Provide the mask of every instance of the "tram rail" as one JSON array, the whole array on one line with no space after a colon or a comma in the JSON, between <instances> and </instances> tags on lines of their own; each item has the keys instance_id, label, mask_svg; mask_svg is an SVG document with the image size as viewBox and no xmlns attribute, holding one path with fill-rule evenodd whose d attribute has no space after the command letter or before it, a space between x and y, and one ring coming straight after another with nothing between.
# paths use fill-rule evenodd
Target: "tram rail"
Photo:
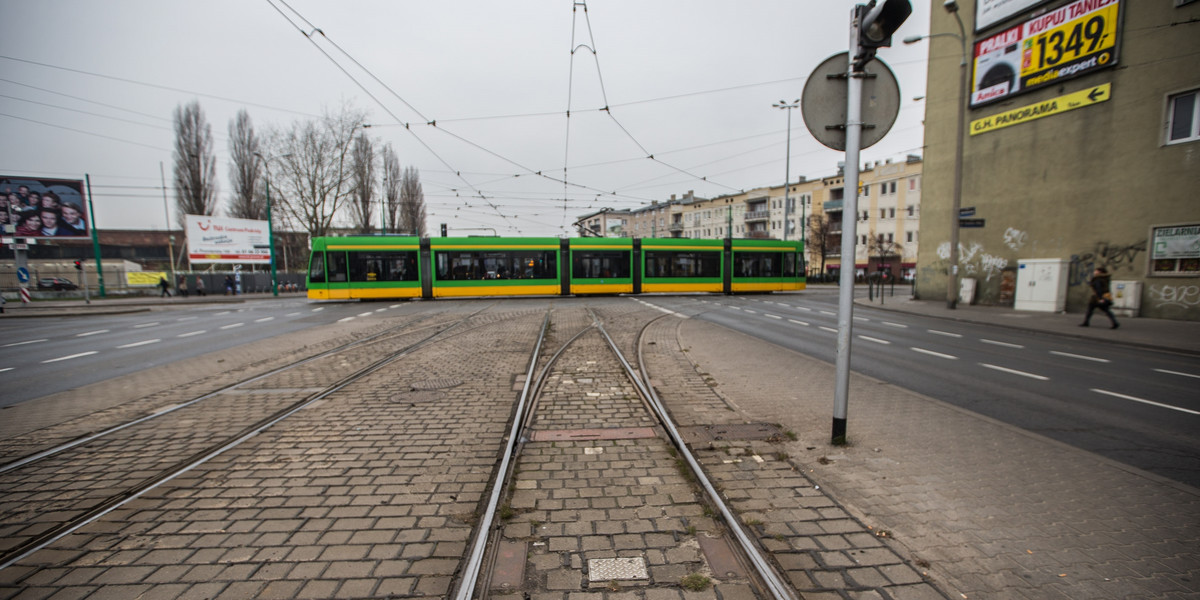
<instances>
[{"instance_id":1,"label":"tram rail","mask_svg":"<svg viewBox=\"0 0 1200 600\"><path fill-rule=\"evenodd\" d=\"M231 391L309 366L315 361L341 356L347 352L367 350L378 354L378 344L412 338L411 323L401 325L288 364L203 395L189 401L8 463L2 469L6 479L0 480L0 496L8 497L0 506L0 525L10 532L5 546L0 549L0 571L40 549L98 519L138 497L252 438L268 428L390 364L435 341L439 336L450 337L451 332L489 308L485 306L460 319L421 328L416 332L434 331L415 341L401 341L398 348L385 352L362 367L294 401L284 400L266 415L255 415L249 424L238 423L237 419L212 429L234 430L234 434L214 435L216 442L201 438L198 446L185 440L182 449L168 451L165 440L151 433L146 441L134 442L151 446L157 441L164 443L156 454L143 449L152 465L136 463L126 472L94 461L112 461L111 455L121 454L119 449L96 448L123 432L136 440L138 426L170 416L186 418L186 414L204 410L203 402L224 396ZM89 473L69 482L53 496L37 501L13 501L11 491L28 489L31 479L54 478L54 472L70 468ZM33 473L21 478L20 471L36 468L53 457L60 462L47 468L45 475ZM23 521L33 532L26 535L16 530Z\"/></svg>"}]
</instances>

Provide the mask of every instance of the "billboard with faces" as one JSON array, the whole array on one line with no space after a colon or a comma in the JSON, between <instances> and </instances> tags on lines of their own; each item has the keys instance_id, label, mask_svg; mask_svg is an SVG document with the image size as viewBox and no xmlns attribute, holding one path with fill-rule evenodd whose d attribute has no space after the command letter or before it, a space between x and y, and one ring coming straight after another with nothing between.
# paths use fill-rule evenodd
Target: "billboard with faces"
<instances>
[{"instance_id":1,"label":"billboard with faces","mask_svg":"<svg viewBox=\"0 0 1200 600\"><path fill-rule=\"evenodd\" d=\"M84 185L82 180L33 178L0 175L0 231L22 238L87 238L90 234L83 191Z\"/></svg>"}]
</instances>

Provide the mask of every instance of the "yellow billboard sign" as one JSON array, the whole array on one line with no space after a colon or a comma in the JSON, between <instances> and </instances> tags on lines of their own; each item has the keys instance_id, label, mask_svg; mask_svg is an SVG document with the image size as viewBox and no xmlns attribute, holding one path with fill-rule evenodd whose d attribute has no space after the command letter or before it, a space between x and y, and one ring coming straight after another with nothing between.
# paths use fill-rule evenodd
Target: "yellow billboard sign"
<instances>
[{"instance_id":1,"label":"yellow billboard sign","mask_svg":"<svg viewBox=\"0 0 1200 600\"><path fill-rule=\"evenodd\" d=\"M153 272L149 271L135 272L126 271L125 275L126 279L126 284L130 286L155 286L159 284L160 280L166 277L166 272Z\"/></svg>"},{"instance_id":2,"label":"yellow billboard sign","mask_svg":"<svg viewBox=\"0 0 1200 600\"><path fill-rule=\"evenodd\" d=\"M1111 82L1077 92L1053 98L1034 104L1024 106L972 121L970 125L970 136L990 132L1010 126L1062 113L1109 100L1111 96Z\"/></svg>"}]
</instances>

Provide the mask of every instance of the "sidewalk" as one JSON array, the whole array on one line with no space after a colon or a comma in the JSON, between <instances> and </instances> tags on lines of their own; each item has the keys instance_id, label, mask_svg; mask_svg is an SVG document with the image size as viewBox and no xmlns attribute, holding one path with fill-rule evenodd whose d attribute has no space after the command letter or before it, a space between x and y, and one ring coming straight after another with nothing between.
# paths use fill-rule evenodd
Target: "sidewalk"
<instances>
[{"instance_id":1,"label":"sidewalk","mask_svg":"<svg viewBox=\"0 0 1200 600\"><path fill-rule=\"evenodd\" d=\"M248 301L272 299L276 297L269 293L246 293L232 296L217 294L210 294L203 296L190 295L186 298L175 295L166 298L148 295L98 298L93 296L88 303L83 298L60 300L41 300L25 304L20 302L8 301L4 306L4 312L0 314L0 318L23 318L57 316L79 316L141 312L186 305L243 303ZM304 292L280 292L278 298L306 297Z\"/></svg>"},{"instance_id":2,"label":"sidewalk","mask_svg":"<svg viewBox=\"0 0 1200 600\"><path fill-rule=\"evenodd\" d=\"M1079 313L1051 313L1014 310L1010 307L967 305L960 302L955 310L947 308L945 300L916 300L908 298L907 294L874 299L856 298L856 305L931 317L1060 335L1144 348L1200 355L1200 322L1144 318L1117 317L1120 328L1112 330L1108 318L1102 313L1094 314L1089 327L1079 327L1084 317Z\"/></svg>"}]
</instances>

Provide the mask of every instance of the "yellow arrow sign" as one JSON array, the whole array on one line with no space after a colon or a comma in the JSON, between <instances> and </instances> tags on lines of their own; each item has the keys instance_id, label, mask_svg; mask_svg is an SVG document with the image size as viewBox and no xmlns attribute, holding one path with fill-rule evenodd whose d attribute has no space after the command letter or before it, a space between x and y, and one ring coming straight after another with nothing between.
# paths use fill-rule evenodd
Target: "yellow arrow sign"
<instances>
[{"instance_id":1,"label":"yellow arrow sign","mask_svg":"<svg viewBox=\"0 0 1200 600\"><path fill-rule=\"evenodd\" d=\"M1111 82L1077 92L1049 99L1042 102L1021 107L972 121L970 129L971 136L981 134L1049 116L1058 114L1109 100L1111 96Z\"/></svg>"}]
</instances>

